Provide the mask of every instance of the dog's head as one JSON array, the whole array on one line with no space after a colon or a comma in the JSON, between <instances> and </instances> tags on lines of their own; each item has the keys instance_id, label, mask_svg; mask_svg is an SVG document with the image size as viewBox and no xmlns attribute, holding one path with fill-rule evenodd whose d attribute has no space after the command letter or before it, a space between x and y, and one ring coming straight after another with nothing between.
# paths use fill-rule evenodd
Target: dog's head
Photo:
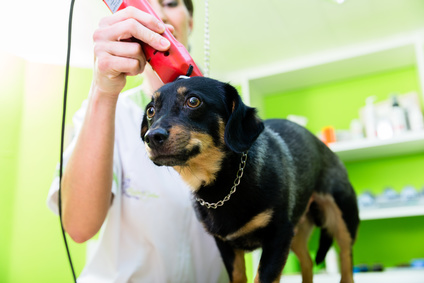
<instances>
[{"instance_id":1,"label":"dog's head","mask_svg":"<svg viewBox=\"0 0 424 283\"><path fill-rule=\"evenodd\" d=\"M255 109L247 106L243 103L236 89L230 85L209 78L199 77L195 77L187 79L181 79L165 85L155 92L150 103L146 107L141 128L141 137L145 144L149 158L157 165L174 166L185 166L188 161L203 155L203 158L211 158L215 154L219 154L229 149L239 153L249 149L252 144L263 130L264 126L261 120L257 117Z\"/></svg>"}]
</instances>

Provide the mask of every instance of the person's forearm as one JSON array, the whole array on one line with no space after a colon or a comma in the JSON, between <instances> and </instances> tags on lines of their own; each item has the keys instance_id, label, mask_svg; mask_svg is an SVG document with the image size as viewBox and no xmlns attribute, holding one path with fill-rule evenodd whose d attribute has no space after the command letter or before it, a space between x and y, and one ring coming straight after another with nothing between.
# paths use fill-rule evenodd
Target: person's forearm
<instances>
[{"instance_id":1,"label":"person's forearm","mask_svg":"<svg viewBox=\"0 0 424 283\"><path fill-rule=\"evenodd\" d=\"M107 214L111 201L111 189L113 177L113 158L114 136L115 110L117 97L111 97L99 95L99 91L93 86L85 119L75 148L64 172L62 184L63 225L68 234L77 242L83 242L94 236L99 230Z\"/></svg>"},{"instance_id":2,"label":"person's forearm","mask_svg":"<svg viewBox=\"0 0 424 283\"><path fill-rule=\"evenodd\" d=\"M102 19L93 35L95 62L92 87L86 116L75 147L70 159L65 169L62 182L62 217L65 230L76 242L83 242L89 239L98 232L106 217L111 201L111 189L113 177L113 158L115 123L115 111L117 99L126 82L126 77L143 73L147 63L140 44L127 39L134 37L160 51L166 51L171 43L160 35L166 30L164 24L151 15L143 12L133 7L128 7Z\"/></svg>"}]
</instances>

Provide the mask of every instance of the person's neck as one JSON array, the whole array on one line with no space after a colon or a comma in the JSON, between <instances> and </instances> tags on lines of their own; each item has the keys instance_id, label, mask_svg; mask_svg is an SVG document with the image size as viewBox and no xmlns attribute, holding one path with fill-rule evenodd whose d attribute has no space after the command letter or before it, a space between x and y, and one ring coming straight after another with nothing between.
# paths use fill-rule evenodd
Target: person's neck
<instances>
[{"instance_id":1,"label":"person's neck","mask_svg":"<svg viewBox=\"0 0 424 283\"><path fill-rule=\"evenodd\" d=\"M164 85L163 84L163 83L158 76L153 70L150 65L146 65L144 73L144 79L142 85L143 90L150 96L154 94L152 93Z\"/></svg>"}]
</instances>

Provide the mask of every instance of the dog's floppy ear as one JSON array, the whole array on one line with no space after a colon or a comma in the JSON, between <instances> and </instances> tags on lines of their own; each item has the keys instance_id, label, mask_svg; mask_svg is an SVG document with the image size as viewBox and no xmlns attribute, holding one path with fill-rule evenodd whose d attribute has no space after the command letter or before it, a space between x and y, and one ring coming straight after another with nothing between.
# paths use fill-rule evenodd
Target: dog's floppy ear
<instances>
[{"instance_id":1,"label":"dog's floppy ear","mask_svg":"<svg viewBox=\"0 0 424 283\"><path fill-rule=\"evenodd\" d=\"M264 125L261 119L256 115L256 109L246 106L243 102L236 89L228 83L225 87L227 102L230 108L229 110L231 114L225 128L225 144L233 151L239 153L243 152L249 149L259 135L264 130Z\"/></svg>"}]
</instances>

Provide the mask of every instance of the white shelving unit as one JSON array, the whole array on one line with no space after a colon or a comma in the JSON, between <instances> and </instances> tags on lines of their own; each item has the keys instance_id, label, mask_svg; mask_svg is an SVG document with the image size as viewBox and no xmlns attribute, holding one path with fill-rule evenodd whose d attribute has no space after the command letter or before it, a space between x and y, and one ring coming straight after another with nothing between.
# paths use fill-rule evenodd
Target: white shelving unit
<instances>
[{"instance_id":1,"label":"white shelving unit","mask_svg":"<svg viewBox=\"0 0 424 283\"><path fill-rule=\"evenodd\" d=\"M378 282L391 283L397 283L401 282L410 283L424 283L424 269L418 269L404 268L402 269L389 269L383 272L354 273L354 277L355 283L374 283ZM361 221L383 219L417 216L424 216L424 205L419 205L372 209L368 209L360 211L360 217ZM314 274L314 283L339 283L340 279L340 274ZM286 283L298 283L302 282L301 275L284 275L279 282ZM253 252L253 262L254 268L252 269L256 272L260 257L261 251L258 250Z\"/></svg>"},{"instance_id":2,"label":"white shelving unit","mask_svg":"<svg viewBox=\"0 0 424 283\"><path fill-rule=\"evenodd\" d=\"M420 153L424 152L424 131L420 132L410 132L387 140L371 139L365 139L356 141L340 142L330 144L329 147L339 156L341 160L346 162L353 161L392 156L398 156L408 154ZM360 211L360 220L369 220L404 217L419 216L424 215L424 204L418 204L417 205L390 207L364 209Z\"/></svg>"},{"instance_id":3,"label":"white shelving unit","mask_svg":"<svg viewBox=\"0 0 424 283\"><path fill-rule=\"evenodd\" d=\"M351 161L364 160L375 158L390 156L396 156L408 154L420 153L424 152L424 131L418 132L409 132L386 140L374 139L363 139L355 141L338 142L330 144L329 147L339 156L341 160L347 162Z\"/></svg>"},{"instance_id":4,"label":"white shelving unit","mask_svg":"<svg viewBox=\"0 0 424 283\"><path fill-rule=\"evenodd\" d=\"M395 207L366 209L360 210L360 218L362 221L367 220L385 219L392 218L408 217L415 216L424 216L424 205L423 204L419 205L403 206Z\"/></svg>"},{"instance_id":5,"label":"white shelving unit","mask_svg":"<svg viewBox=\"0 0 424 283\"><path fill-rule=\"evenodd\" d=\"M398 283L402 282L409 283L424 283L424 269L402 268L391 268L381 272L368 272L354 273L354 279L355 283ZM340 274L336 273L336 274L319 273L314 275L313 279L314 283L340 283ZM283 283L301 283L302 281L300 273L295 275L282 275L280 282ZM255 273L259 262L260 255L260 251L253 251L253 269ZM253 278L254 276L257 274L253 274Z\"/></svg>"},{"instance_id":6,"label":"white shelving unit","mask_svg":"<svg viewBox=\"0 0 424 283\"><path fill-rule=\"evenodd\" d=\"M405 67L416 66L418 71L418 78L422 94L424 87L424 34L413 33L401 36L397 36L376 42L369 42L336 50L332 50L317 54L308 55L282 62L278 62L258 68L243 71L232 75L228 80L240 83L242 87L243 99L261 110L263 96L275 94L326 83L338 81L345 79L368 75L384 71L397 69Z\"/></svg>"},{"instance_id":7,"label":"white shelving unit","mask_svg":"<svg viewBox=\"0 0 424 283\"><path fill-rule=\"evenodd\" d=\"M397 270L390 270L382 272L354 273L354 279L355 283L399 283L403 282L408 283L424 283L424 270L412 269L401 269ZM340 283L340 274L315 274L314 277L314 283ZM302 283L301 275L286 275L281 278L281 283Z\"/></svg>"},{"instance_id":8,"label":"white shelving unit","mask_svg":"<svg viewBox=\"0 0 424 283\"><path fill-rule=\"evenodd\" d=\"M424 99L424 34L408 34L410 35L399 36L376 42L370 42L346 48L302 57L249 70L233 75L229 80L241 84L244 101L248 104L254 105L261 112L263 108L263 96L271 95L308 87L381 72L406 67L416 66L418 73L418 79L423 101ZM424 153L424 132L412 132L389 140L364 140L331 144L330 148L345 162L364 160L389 156L397 156L409 154ZM387 270L383 272L360 273L354 274L355 283L375 283L379 282L390 283L424 283L424 270L401 269L399 270ZM414 206L410 206L363 210L360 213L360 219L369 220L416 216L424 216L424 204ZM335 283L340 281L340 274L318 274L314 276L314 283ZM281 283L301 283L301 275L287 275L282 277ZM253 256L254 271L260 259L260 251L254 251Z\"/></svg>"}]
</instances>

